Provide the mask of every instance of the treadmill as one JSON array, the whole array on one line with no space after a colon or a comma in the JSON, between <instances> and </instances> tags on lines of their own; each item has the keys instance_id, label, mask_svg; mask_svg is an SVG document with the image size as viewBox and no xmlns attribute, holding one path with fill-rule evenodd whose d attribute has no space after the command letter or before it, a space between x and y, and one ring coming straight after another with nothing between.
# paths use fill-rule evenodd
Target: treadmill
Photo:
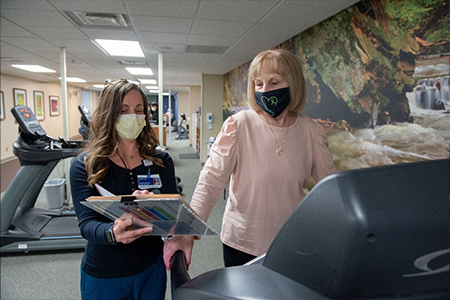
<instances>
[{"instance_id":1,"label":"treadmill","mask_svg":"<svg viewBox=\"0 0 450 300\"><path fill-rule=\"evenodd\" d=\"M1 236L0 241L1 246L0 253L61 250L78 249L84 249L86 241L80 234L77 218L74 211L47 210L34 207L40 192L46 180L60 160L77 156L85 145L86 141L68 141L60 137L58 139L48 136L30 108L26 106L16 106L10 110L20 126L18 138L13 145L13 152L19 159L21 166L1 199Z\"/></svg>"}]
</instances>

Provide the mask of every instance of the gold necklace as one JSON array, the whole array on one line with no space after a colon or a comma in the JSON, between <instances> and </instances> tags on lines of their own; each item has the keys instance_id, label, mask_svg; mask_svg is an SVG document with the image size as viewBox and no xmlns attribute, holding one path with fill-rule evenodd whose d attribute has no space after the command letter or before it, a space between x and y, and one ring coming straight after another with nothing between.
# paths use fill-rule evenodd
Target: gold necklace
<instances>
[{"instance_id":1,"label":"gold necklace","mask_svg":"<svg viewBox=\"0 0 450 300\"><path fill-rule=\"evenodd\" d=\"M135 155L139 153L140 152L136 152L136 153L131 156L132 155L128 156L131 158L129 159L133 159L135 156Z\"/></svg>"},{"instance_id":2,"label":"gold necklace","mask_svg":"<svg viewBox=\"0 0 450 300\"><path fill-rule=\"evenodd\" d=\"M282 148L285 143L286 139L289 129L290 126L287 126L285 136L283 140L282 141L281 145L279 145L275 136L271 125L268 121L267 116L264 114L265 117L267 122L269 125L270 130L275 142L276 146L277 146L276 151L276 152L278 155L282 155L283 151L283 149Z\"/></svg>"}]
</instances>

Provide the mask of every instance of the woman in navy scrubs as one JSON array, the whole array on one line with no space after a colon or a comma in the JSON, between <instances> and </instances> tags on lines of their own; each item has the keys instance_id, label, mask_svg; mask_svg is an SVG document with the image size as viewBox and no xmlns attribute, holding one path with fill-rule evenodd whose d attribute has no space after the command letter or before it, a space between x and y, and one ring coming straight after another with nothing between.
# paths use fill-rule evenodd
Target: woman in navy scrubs
<instances>
[{"instance_id":1,"label":"woman in navy scrubs","mask_svg":"<svg viewBox=\"0 0 450 300\"><path fill-rule=\"evenodd\" d=\"M164 299L166 286L166 271L162 256L163 242L160 236L148 236L152 229L151 225L145 224L134 227L138 221L127 214L113 222L106 217L84 206L80 202L91 196L99 196L95 183L116 195L137 195L154 193L173 194L178 193L177 189L173 162L168 153L156 150L159 142L149 122L150 115L146 96L138 86L125 80L120 80L113 82L108 82L100 95L98 106L93 115L87 149L72 164L70 174L72 196L82 236L88 240L86 250L81 263L81 289L82 299ZM148 188L157 177L157 185L153 182L152 188Z\"/></svg>"}]
</instances>

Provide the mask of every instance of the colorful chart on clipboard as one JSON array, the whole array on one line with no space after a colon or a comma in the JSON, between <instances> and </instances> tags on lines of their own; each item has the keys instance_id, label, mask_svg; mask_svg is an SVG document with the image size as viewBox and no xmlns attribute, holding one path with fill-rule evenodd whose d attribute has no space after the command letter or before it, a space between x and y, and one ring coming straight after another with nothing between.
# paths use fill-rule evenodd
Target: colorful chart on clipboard
<instances>
[{"instance_id":1,"label":"colorful chart on clipboard","mask_svg":"<svg viewBox=\"0 0 450 300\"><path fill-rule=\"evenodd\" d=\"M157 194L133 196L111 196L112 194L107 191L100 194L105 194L109 193L108 196L96 197L91 197L81 203L88 207L114 220L126 213L129 213L140 219L153 224L153 230L149 235L159 235L163 236L174 235L216 235L219 233L198 217L180 195L173 195Z\"/></svg>"}]
</instances>

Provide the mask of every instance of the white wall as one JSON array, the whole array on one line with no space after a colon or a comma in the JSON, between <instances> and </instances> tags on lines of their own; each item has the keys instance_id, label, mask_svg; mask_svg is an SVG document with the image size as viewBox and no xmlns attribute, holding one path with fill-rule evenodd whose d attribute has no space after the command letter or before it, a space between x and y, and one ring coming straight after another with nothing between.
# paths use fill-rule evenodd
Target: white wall
<instances>
[{"instance_id":1,"label":"white wall","mask_svg":"<svg viewBox=\"0 0 450 300\"><path fill-rule=\"evenodd\" d=\"M1 74L1 90L4 94L4 106L6 118L0 122L1 134L1 162L6 161L15 157L12 151L12 145L17 138L18 126L13 117L10 111L13 106L13 88L18 88L26 90L27 105L34 111L34 106L33 91L42 91L44 94L44 103L45 119L41 121L41 125L48 134L53 137L63 136L63 129L62 106L60 102L60 116L50 116L49 95L58 96L62 102L60 83L44 83L8 75ZM202 86L191 86L188 92L180 92L178 95L178 113L185 113L189 125L190 145L195 149L195 142L196 130L192 123L192 114L198 111L201 106L202 110L200 160L203 164L206 160L207 145L206 142L210 136L217 136L223 123L222 119L223 95L223 76L219 75L203 75ZM81 104L81 88L68 85L67 91L69 134L70 139L79 138L78 128L80 120L80 114L78 110L78 105ZM206 119L206 112L212 112L214 116L213 129L207 129ZM91 92L91 112L92 114L96 106L96 93Z\"/></svg>"},{"instance_id":2,"label":"white wall","mask_svg":"<svg viewBox=\"0 0 450 300\"><path fill-rule=\"evenodd\" d=\"M207 156L207 142L210 137L216 137L220 131L223 123L223 75L212 75L202 74L202 107L201 130L201 141L200 160L202 163L206 162ZM207 113L212 113L213 115L212 129L208 129L207 122Z\"/></svg>"}]
</instances>

